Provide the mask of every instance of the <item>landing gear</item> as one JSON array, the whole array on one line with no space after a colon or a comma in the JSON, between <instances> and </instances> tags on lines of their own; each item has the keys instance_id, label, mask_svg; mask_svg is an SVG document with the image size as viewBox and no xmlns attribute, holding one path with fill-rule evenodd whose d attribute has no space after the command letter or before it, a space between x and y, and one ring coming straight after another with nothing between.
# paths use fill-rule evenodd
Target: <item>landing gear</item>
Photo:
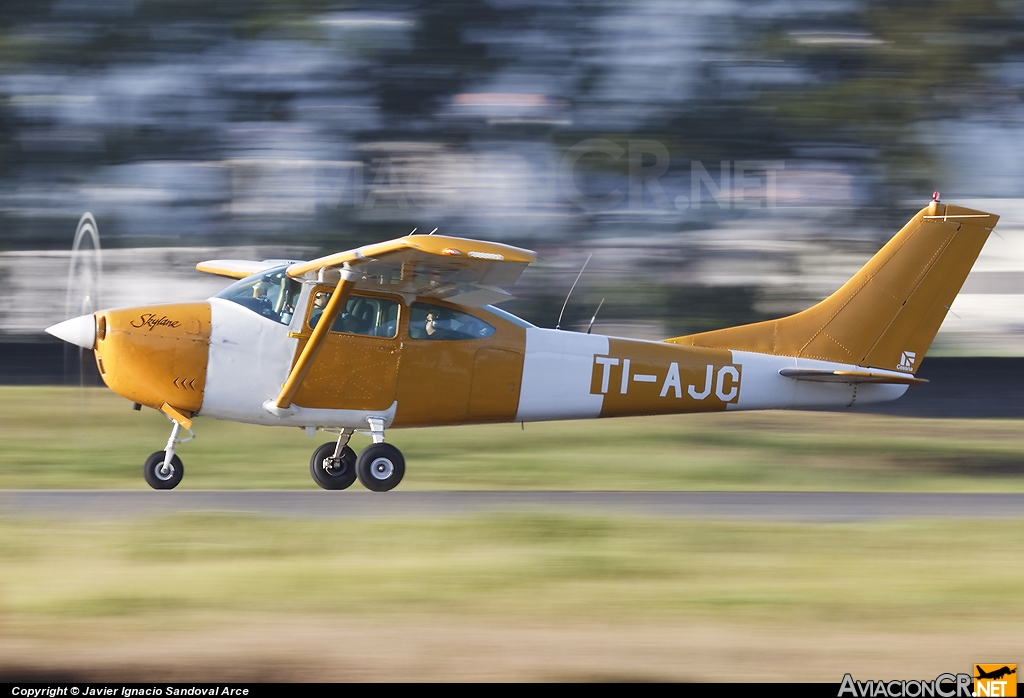
<instances>
[{"instance_id":1,"label":"landing gear","mask_svg":"<svg viewBox=\"0 0 1024 698\"><path fill-rule=\"evenodd\" d=\"M404 458L397 448L384 442L384 418L370 416L367 420L373 440L357 457L348 444L354 429L347 428L340 431L337 443L325 443L314 452L310 464L310 472L313 479L322 489L341 490L350 487L357 478L367 489L377 492L388 491L395 488L402 480L405 472Z\"/></svg>"},{"instance_id":2,"label":"landing gear","mask_svg":"<svg viewBox=\"0 0 1024 698\"><path fill-rule=\"evenodd\" d=\"M377 492L388 491L395 488L403 478L405 470L404 458L399 450L390 444L384 443L375 443L366 447L360 454L356 464L356 472L360 481L367 489Z\"/></svg>"},{"instance_id":3,"label":"landing gear","mask_svg":"<svg viewBox=\"0 0 1024 698\"><path fill-rule=\"evenodd\" d=\"M179 439L181 425L174 420L171 434L165 450L153 453L146 461L143 467L143 476L147 483L154 489L167 490L175 488L181 481L183 476L183 465L181 460L175 453L176 446L194 438L194 434L190 428L186 427L190 435L187 439Z\"/></svg>"},{"instance_id":4,"label":"landing gear","mask_svg":"<svg viewBox=\"0 0 1024 698\"><path fill-rule=\"evenodd\" d=\"M166 451L159 451L152 454L146 461L143 467L143 474L146 481L153 489L173 489L181 482L183 475L183 465L181 459L176 455L172 455L170 462L166 462Z\"/></svg>"},{"instance_id":5,"label":"landing gear","mask_svg":"<svg viewBox=\"0 0 1024 698\"><path fill-rule=\"evenodd\" d=\"M356 479L356 454L347 444L352 433L352 430L343 430L339 436L337 443L325 443L313 453L310 463L310 473L313 479L321 488L329 490L343 490L352 485Z\"/></svg>"}]
</instances>

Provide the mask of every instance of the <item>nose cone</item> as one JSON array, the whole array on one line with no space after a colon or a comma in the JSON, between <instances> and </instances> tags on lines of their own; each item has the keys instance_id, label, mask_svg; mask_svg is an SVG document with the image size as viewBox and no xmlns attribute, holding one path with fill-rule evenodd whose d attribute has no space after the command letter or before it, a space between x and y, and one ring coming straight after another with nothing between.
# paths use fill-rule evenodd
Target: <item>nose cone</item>
<instances>
[{"instance_id":1,"label":"nose cone","mask_svg":"<svg viewBox=\"0 0 1024 698\"><path fill-rule=\"evenodd\" d=\"M62 340L89 350L94 349L96 338L96 322L93 314L88 314L62 322L45 329L46 332Z\"/></svg>"}]
</instances>

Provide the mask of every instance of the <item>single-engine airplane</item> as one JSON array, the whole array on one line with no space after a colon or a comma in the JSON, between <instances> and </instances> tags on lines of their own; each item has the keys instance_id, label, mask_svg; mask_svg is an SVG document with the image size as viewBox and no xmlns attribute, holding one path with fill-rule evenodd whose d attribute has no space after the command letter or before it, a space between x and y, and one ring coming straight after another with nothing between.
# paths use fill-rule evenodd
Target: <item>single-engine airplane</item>
<instances>
[{"instance_id":1,"label":"single-engine airplane","mask_svg":"<svg viewBox=\"0 0 1024 698\"><path fill-rule=\"evenodd\" d=\"M94 352L105 385L128 400L163 412L173 422L167 446L144 462L144 478L155 489L172 489L182 481L183 465L175 450L197 415L250 423L336 432L339 437L315 450L309 468L314 481L324 489L346 489L358 478L370 491L389 491L399 484L406 470L402 453L384 438L391 428L490 422L514 422L736 410L837 407L894 400L921 380L914 374L999 216L939 202L937 194L837 292L806 310L780 319L657 341L644 341L537 327L496 307L536 254L508 245L437 235L411 235L308 261L215 260L198 263L197 269L238 280L207 301L99 311L54 325L47 332ZM355 431L367 431L374 441L357 456L347 442Z\"/></svg>"}]
</instances>

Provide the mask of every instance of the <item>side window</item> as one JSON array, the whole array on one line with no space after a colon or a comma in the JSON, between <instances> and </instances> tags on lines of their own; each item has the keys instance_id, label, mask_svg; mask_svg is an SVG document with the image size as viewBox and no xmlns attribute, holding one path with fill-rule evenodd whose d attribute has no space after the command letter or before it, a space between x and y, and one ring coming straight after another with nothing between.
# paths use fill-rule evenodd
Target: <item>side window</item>
<instances>
[{"instance_id":1,"label":"side window","mask_svg":"<svg viewBox=\"0 0 1024 698\"><path fill-rule=\"evenodd\" d=\"M486 338L494 334L495 328L482 320L472 315L441 306L423 303L412 303L410 315L409 334L412 339L463 340Z\"/></svg>"},{"instance_id":2,"label":"side window","mask_svg":"<svg viewBox=\"0 0 1024 698\"><path fill-rule=\"evenodd\" d=\"M393 338L397 335L398 303L390 299L353 295L348 298L345 307L333 324L332 331L353 334ZM309 327L315 328L330 298L332 292L327 290L315 291L309 318Z\"/></svg>"}]
</instances>

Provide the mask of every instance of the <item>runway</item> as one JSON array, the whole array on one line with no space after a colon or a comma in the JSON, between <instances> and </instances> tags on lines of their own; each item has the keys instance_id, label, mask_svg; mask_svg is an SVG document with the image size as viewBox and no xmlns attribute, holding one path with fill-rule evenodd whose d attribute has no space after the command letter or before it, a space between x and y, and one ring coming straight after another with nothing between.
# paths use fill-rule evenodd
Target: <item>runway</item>
<instances>
[{"instance_id":1,"label":"runway","mask_svg":"<svg viewBox=\"0 0 1024 698\"><path fill-rule=\"evenodd\" d=\"M107 520L141 518L178 513L218 512L314 519L429 517L491 513L541 512L601 515L610 514L717 520L742 520L792 522L846 522L922 518L951 519L1024 519L1024 494L821 492L599 492L570 491L399 491L381 494L355 489L343 492L305 491L178 491L168 492L125 490L8 490L0 492L0 516L60 518L82 520Z\"/></svg>"}]
</instances>

